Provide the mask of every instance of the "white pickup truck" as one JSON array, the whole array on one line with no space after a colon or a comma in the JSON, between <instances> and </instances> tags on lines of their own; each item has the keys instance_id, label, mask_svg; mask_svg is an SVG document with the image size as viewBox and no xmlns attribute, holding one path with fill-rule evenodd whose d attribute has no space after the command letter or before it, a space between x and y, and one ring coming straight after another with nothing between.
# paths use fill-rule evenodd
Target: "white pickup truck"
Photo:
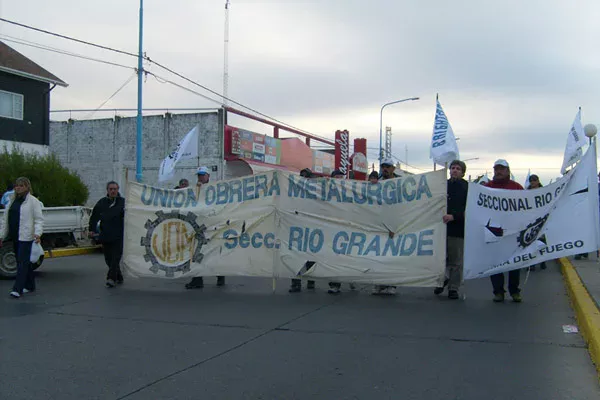
<instances>
[{"instance_id":1,"label":"white pickup truck","mask_svg":"<svg viewBox=\"0 0 600 400\"><path fill-rule=\"evenodd\" d=\"M53 207L43 208L44 222L44 232L42 236L42 247L46 250L69 246L78 246L81 242L87 238L88 225L92 209L90 208L76 206L74 207ZM3 243L0 249L0 278L14 278L16 274L16 261L13 249L13 244L9 241ZM4 214L5 210L0 210L0 225L4 224ZM42 259L36 267L37 269L41 263Z\"/></svg>"}]
</instances>

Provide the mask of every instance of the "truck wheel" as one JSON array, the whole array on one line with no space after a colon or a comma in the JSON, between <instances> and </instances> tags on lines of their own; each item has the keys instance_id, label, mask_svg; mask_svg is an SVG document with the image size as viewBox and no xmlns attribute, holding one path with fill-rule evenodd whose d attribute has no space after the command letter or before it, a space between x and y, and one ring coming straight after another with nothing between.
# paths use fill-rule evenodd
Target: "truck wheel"
<instances>
[{"instance_id":1,"label":"truck wheel","mask_svg":"<svg viewBox=\"0 0 600 400\"><path fill-rule=\"evenodd\" d=\"M16 276L17 269L17 265L16 258L14 253L12 244L7 243L3 243L3 245L0 249L0 278L8 279Z\"/></svg>"}]
</instances>

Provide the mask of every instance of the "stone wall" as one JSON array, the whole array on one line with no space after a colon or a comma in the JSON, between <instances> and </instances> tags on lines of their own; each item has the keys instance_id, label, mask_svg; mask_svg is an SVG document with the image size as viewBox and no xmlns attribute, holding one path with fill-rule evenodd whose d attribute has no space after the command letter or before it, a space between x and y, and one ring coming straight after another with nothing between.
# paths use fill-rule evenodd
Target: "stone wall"
<instances>
[{"instance_id":1,"label":"stone wall","mask_svg":"<svg viewBox=\"0 0 600 400\"><path fill-rule=\"evenodd\" d=\"M135 180L136 134L136 118L118 118L77 121L73 120L62 122L52 121L50 125L50 151L58 156L64 166L78 173L90 190L88 205L93 205L100 198L106 194L105 186L108 181L114 180L120 183L124 196L125 171L131 180ZM143 117L143 182L157 186L158 170L161 162L174 149L177 144L195 125L199 124L199 159L182 161L177 166L175 179L161 186L175 186L178 180L183 177L189 179L191 184L195 184L195 171L200 164L213 168L211 180L221 179L223 167L223 121L221 111L188 114L169 114Z\"/></svg>"}]
</instances>

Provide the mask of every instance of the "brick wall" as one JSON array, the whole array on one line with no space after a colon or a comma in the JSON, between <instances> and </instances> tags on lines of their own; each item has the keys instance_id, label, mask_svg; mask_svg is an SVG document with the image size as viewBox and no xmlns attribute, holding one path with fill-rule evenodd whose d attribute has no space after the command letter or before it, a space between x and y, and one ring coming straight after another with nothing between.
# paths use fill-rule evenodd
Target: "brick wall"
<instances>
[{"instance_id":1,"label":"brick wall","mask_svg":"<svg viewBox=\"0 0 600 400\"><path fill-rule=\"evenodd\" d=\"M59 122L51 121L50 126L50 151L56 154L64 166L78 173L90 190L88 205L93 205L100 198L106 194L105 187L107 181L114 180L120 183L124 192L125 170L129 175L129 179L135 179L136 136L136 117L124 118L117 117L113 119L105 119ZM181 161L177 166L174 180L161 186L175 186L177 181L183 177L189 179L191 184L195 184L195 171L200 164L210 167L216 166L218 170L211 173L211 180L222 179L223 155L222 114L218 111L189 114L169 114L153 116L145 116L143 122L143 182L157 186L158 169L161 162L174 148L177 144L197 123L200 129L199 142L199 160L191 160Z\"/></svg>"}]
</instances>

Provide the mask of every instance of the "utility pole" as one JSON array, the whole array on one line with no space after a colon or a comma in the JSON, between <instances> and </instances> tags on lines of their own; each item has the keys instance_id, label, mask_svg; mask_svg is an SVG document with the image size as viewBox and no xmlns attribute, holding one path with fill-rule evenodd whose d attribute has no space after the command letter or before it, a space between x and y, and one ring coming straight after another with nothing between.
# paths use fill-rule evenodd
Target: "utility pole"
<instances>
[{"instance_id":1,"label":"utility pole","mask_svg":"<svg viewBox=\"0 0 600 400\"><path fill-rule=\"evenodd\" d=\"M223 83L223 104L228 106L228 81L229 77L228 70L228 56L229 34L229 10L230 2L229 0L225 0L225 13L224 36L224 60Z\"/></svg>"},{"instance_id":2,"label":"utility pole","mask_svg":"<svg viewBox=\"0 0 600 400\"><path fill-rule=\"evenodd\" d=\"M140 0L139 17L139 41L138 64L137 75L138 73L138 91L137 114L137 123L136 146L136 180L141 183L143 178L142 167L142 135L143 131L142 106L142 96L143 72L143 0Z\"/></svg>"}]
</instances>

